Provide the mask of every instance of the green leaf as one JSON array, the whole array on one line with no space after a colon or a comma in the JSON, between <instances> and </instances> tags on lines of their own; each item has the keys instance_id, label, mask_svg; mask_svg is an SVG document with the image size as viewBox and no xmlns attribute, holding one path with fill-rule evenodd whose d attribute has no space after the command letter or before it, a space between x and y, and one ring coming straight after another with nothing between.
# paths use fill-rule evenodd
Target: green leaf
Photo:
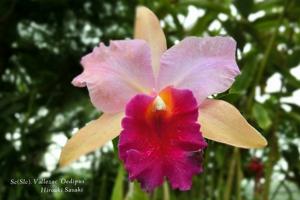
<instances>
[{"instance_id":1,"label":"green leaf","mask_svg":"<svg viewBox=\"0 0 300 200\"><path fill-rule=\"evenodd\" d=\"M245 0L241 1L239 0L235 0L234 3L234 4L238 10L244 17L248 17L248 16L251 12L254 5L254 1L252 0Z\"/></svg>"},{"instance_id":2,"label":"green leaf","mask_svg":"<svg viewBox=\"0 0 300 200\"><path fill-rule=\"evenodd\" d=\"M239 93L228 93L226 94L222 94L218 96L217 95L217 99L220 99L228 102L232 104L233 104L239 100L240 100L241 94Z\"/></svg>"},{"instance_id":3,"label":"green leaf","mask_svg":"<svg viewBox=\"0 0 300 200\"><path fill-rule=\"evenodd\" d=\"M300 123L300 115L298 113L294 112L287 113L287 114L290 118L291 116L291 118L299 123Z\"/></svg>"},{"instance_id":4,"label":"green leaf","mask_svg":"<svg viewBox=\"0 0 300 200\"><path fill-rule=\"evenodd\" d=\"M118 158L118 146L119 136L117 137L112 140L113 146L113 150L116 158Z\"/></svg>"},{"instance_id":5,"label":"green leaf","mask_svg":"<svg viewBox=\"0 0 300 200\"><path fill-rule=\"evenodd\" d=\"M224 3L220 4L221 3L215 3L211 1L207 1L191 0L184 0L179 2L180 5L185 5L190 6L188 5L193 5L199 8L206 9L210 11L215 11L219 13L231 14L230 13L229 5L226 6L226 2L224 7Z\"/></svg>"},{"instance_id":6,"label":"green leaf","mask_svg":"<svg viewBox=\"0 0 300 200\"><path fill-rule=\"evenodd\" d=\"M268 14L263 17L256 19L253 23L254 27L258 30L271 30L275 28L278 23L278 21L280 14L276 13L271 13L269 14Z\"/></svg>"},{"instance_id":7,"label":"green leaf","mask_svg":"<svg viewBox=\"0 0 300 200\"><path fill-rule=\"evenodd\" d=\"M284 2L284 0L267 0L269 1L264 1L256 3L253 7L253 11L256 12L263 10L270 10L275 7L280 6L282 6Z\"/></svg>"},{"instance_id":8,"label":"green leaf","mask_svg":"<svg viewBox=\"0 0 300 200\"><path fill-rule=\"evenodd\" d=\"M119 166L119 167L117 176L115 180L115 184L113 190L111 198L111 200L123 200L124 189L123 188L123 181L124 175L125 173L122 165Z\"/></svg>"},{"instance_id":9,"label":"green leaf","mask_svg":"<svg viewBox=\"0 0 300 200\"><path fill-rule=\"evenodd\" d=\"M250 52L245 59L245 64L241 71L241 73L236 79L236 80L230 90L230 93L245 93L245 92L249 87L255 77L255 73L258 65L258 62L256 58L256 52Z\"/></svg>"},{"instance_id":10,"label":"green leaf","mask_svg":"<svg viewBox=\"0 0 300 200\"><path fill-rule=\"evenodd\" d=\"M252 113L256 121L261 128L265 130L269 129L272 123L268 112L262 104L256 103L255 103L252 110Z\"/></svg>"},{"instance_id":11,"label":"green leaf","mask_svg":"<svg viewBox=\"0 0 300 200\"><path fill-rule=\"evenodd\" d=\"M200 35L205 31L206 31L210 23L217 18L217 13L213 12L212 12L205 14L203 17L199 18L193 27L188 31L188 35Z\"/></svg>"}]
</instances>

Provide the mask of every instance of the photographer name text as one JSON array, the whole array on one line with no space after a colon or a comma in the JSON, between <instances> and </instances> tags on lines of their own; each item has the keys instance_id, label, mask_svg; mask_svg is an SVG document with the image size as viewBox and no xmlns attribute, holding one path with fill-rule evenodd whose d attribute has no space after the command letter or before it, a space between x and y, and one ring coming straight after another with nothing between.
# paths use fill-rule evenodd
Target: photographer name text
<instances>
[{"instance_id":1,"label":"photographer name text","mask_svg":"<svg viewBox=\"0 0 300 200\"><path fill-rule=\"evenodd\" d=\"M82 186L85 182L84 180L80 179L68 179L62 178L58 180L54 180L42 178L22 178L18 179L10 179L10 185L41 185L40 193L48 193L67 192L83 192L84 190Z\"/></svg>"}]
</instances>

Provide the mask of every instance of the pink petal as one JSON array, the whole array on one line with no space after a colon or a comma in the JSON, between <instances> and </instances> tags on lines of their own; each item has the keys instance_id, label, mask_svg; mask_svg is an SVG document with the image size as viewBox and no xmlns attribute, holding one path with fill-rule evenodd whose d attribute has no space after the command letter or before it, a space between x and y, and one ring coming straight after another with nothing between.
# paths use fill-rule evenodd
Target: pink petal
<instances>
[{"instance_id":1,"label":"pink petal","mask_svg":"<svg viewBox=\"0 0 300 200\"><path fill-rule=\"evenodd\" d=\"M111 41L109 46L105 46L102 42L99 47L94 48L93 52L83 57L80 63L83 65L84 69L83 73L78 76L72 81L73 85L80 87L87 86L93 105L99 110L110 113L118 112L124 110L126 103L135 95L142 92L151 92L154 85L154 78L151 66L151 60L150 49L146 42L142 40L125 40L121 41Z\"/></svg>"},{"instance_id":2,"label":"pink petal","mask_svg":"<svg viewBox=\"0 0 300 200\"><path fill-rule=\"evenodd\" d=\"M157 82L157 86L159 90L168 86L172 86L178 88L191 90L196 98L199 104L207 97L212 94L224 92L231 86L235 78L240 72L235 60L236 41L229 37L207 37L202 39L195 37L188 37L165 52L161 58L161 65Z\"/></svg>"},{"instance_id":3,"label":"pink petal","mask_svg":"<svg viewBox=\"0 0 300 200\"><path fill-rule=\"evenodd\" d=\"M172 88L167 88L158 94L166 104L166 110L155 110L154 104L155 96L139 95L130 100L126 107L126 116L122 122L123 131L121 132L119 142L119 155L121 160L123 160L131 180L137 179L146 191L151 191L156 187L162 184L164 179L167 178L174 189L187 190L191 187L193 174L194 175L202 171L200 155L207 144L206 144L200 131L200 126L197 122L198 114L198 109L196 100L193 96L192 92L188 90L180 90Z\"/></svg>"}]
</instances>

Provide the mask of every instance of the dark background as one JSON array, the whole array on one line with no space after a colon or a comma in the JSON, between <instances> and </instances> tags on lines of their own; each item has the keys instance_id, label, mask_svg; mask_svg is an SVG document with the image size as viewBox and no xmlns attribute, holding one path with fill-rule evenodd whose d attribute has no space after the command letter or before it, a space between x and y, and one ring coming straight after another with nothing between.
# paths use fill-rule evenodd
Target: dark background
<instances>
[{"instance_id":1,"label":"dark background","mask_svg":"<svg viewBox=\"0 0 300 200\"><path fill-rule=\"evenodd\" d=\"M0 199L108 199L117 200L125 198L129 200L142 199L161 199L250 200L254 199L295 200L300 199L300 141L299 137L300 123L300 99L299 95L300 79L300 0L268 0L264 1L244 0L163 0L159 1L45 0L0 0L0 175ZM186 36L231 35L238 43L238 62L242 72L230 90L216 97L234 104L243 114L267 139L269 144L265 149L255 150L236 149L222 144L210 142L204 156L205 172L194 178L192 190L187 192L171 191L166 186L158 189L152 194L147 195L142 192L137 184L128 184L127 179L110 145L84 157L67 168L59 169L57 165L61 148L69 137L87 122L101 115L91 106L86 89L75 88L70 83L73 77L81 72L80 59L101 41L106 43L110 40L132 38L135 7L142 4L148 6L163 22L169 47ZM13 185L10 180L41 178L53 180L70 179L84 180L83 193L41 193L41 184ZM185 16L190 17L184 21Z\"/></svg>"}]
</instances>

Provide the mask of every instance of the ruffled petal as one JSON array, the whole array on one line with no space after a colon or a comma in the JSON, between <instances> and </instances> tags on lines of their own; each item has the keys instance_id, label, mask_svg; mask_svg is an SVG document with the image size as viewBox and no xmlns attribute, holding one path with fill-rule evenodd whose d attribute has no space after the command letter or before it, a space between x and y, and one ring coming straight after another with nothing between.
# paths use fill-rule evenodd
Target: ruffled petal
<instances>
[{"instance_id":1,"label":"ruffled petal","mask_svg":"<svg viewBox=\"0 0 300 200\"><path fill-rule=\"evenodd\" d=\"M260 148L266 146L267 142L265 138L254 128L250 125L235 107L228 103L224 101L220 100L215 100L207 99L201 105L199 109L200 113L198 122L199 121L201 125L201 131L203 132L203 136L208 139L227 144L238 147L245 148Z\"/></svg>"},{"instance_id":2,"label":"ruffled petal","mask_svg":"<svg viewBox=\"0 0 300 200\"><path fill-rule=\"evenodd\" d=\"M229 37L207 37L202 39L195 37L188 37L165 52L161 58L161 65L157 82L157 88L159 90L167 86L172 86L178 88L191 90L196 98L199 104L207 97L212 94L224 92L231 86L235 78L240 72L235 60L236 41Z\"/></svg>"},{"instance_id":3,"label":"ruffled petal","mask_svg":"<svg viewBox=\"0 0 300 200\"><path fill-rule=\"evenodd\" d=\"M149 45L151 50L151 58L153 71L155 75L157 75L160 65L160 58L163 53L167 50L166 39L164 33L160 25L159 19L158 19L152 11L147 8L143 6L139 6L136 11L135 28L134 33L134 37L138 39L142 39L146 41Z\"/></svg>"},{"instance_id":4,"label":"ruffled petal","mask_svg":"<svg viewBox=\"0 0 300 200\"><path fill-rule=\"evenodd\" d=\"M163 183L164 178L167 178L174 189L186 190L190 189L192 182L192 176L202 171L201 162L201 155L203 150L207 145L202 136L200 130L200 125L196 123L198 116L198 109L196 100L193 96L191 91L187 90L180 90L172 88L167 88L158 94L166 106L164 110L156 110L156 96L141 95L137 95L130 101L126 107L126 116L122 121L123 130L120 135L119 142L119 154L120 158L124 163L131 180L137 179L141 184L144 190L151 191L156 187Z\"/></svg>"},{"instance_id":5,"label":"ruffled petal","mask_svg":"<svg viewBox=\"0 0 300 200\"><path fill-rule=\"evenodd\" d=\"M154 78L151 66L151 60L150 49L146 42L142 40L124 40L120 41L112 41L108 47L101 43L99 47L94 48L93 52L83 57L80 63L83 65L84 69L83 73L76 77L72 82L76 86L82 87L87 86L93 105L98 109L104 112L113 113L123 111L126 104L132 97L138 93L148 93L152 91L154 86Z\"/></svg>"},{"instance_id":6,"label":"ruffled petal","mask_svg":"<svg viewBox=\"0 0 300 200\"><path fill-rule=\"evenodd\" d=\"M124 116L124 113L120 113L116 114L104 114L98 119L90 122L84 127L79 130L72 138L68 140L67 144L63 148L60 157L60 166L65 166L69 164L73 161L77 159L81 156L90 152L98 148L99 148L107 142L118 136L121 130L121 121Z\"/></svg>"}]
</instances>

